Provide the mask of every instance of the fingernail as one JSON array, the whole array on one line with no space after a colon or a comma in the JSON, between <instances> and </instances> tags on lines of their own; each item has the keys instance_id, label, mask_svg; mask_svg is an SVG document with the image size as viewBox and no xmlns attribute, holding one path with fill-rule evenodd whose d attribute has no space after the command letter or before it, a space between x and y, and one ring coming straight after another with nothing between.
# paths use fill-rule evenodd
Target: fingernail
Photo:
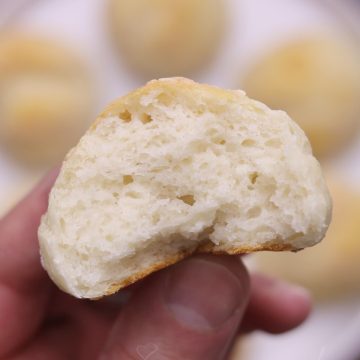
<instances>
[{"instance_id":1,"label":"fingernail","mask_svg":"<svg viewBox=\"0 0 360 360\"><path fill-rule=\"evenodd\" d=\"M164 295L166 304L170 312L177 321L188 327L199 330L214 329L218 328L233 316L237 315L243 311L247 303L248 295L246 272L239 266L239 271L244 273L237 276L224 265L213 261L199 258L194 258L185 261L173 267L168 276L164 289Z\"/></svg>"},{"instance_id":2,"label":"fingernail","mask_svg":"<svg viewBox=\"0 0 360 360\"><path fill-rule=\"evenodd\" d=\"M311 300L311 295L309 291L303 287L282 281L281 280L264 277L262 280L262 284L265 290L279 298L280 294L283 299L285 298L289 300Z\"/></svg>"},{"instance_id":3,"label":"fingernail","mask_svg":"<svg viewBox=\"0 0 360 360\"><path fill-rule=\"evenodd\" d=\"M286 297L290 300L310 300L311 296L310 292L306 289L300 286L283 282L278 282L278 284L274 287L273 291L282 294L282 297Z\"/></svg>"}]
</instances>

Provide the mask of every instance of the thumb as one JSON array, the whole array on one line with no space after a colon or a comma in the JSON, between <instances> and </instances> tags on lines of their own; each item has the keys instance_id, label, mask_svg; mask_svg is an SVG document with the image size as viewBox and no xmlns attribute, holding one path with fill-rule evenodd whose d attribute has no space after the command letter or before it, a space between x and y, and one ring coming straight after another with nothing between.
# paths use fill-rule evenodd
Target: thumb
<instances>
[{"instance_id":1,"label":"thumb","mask_svg":"<svg viewBox=\"0 0 360 360\"><path fill-rule=\"evenodd\" d=\"M156 360L167 359L222 359L228 351L244 314L249 298L249 278L245 268L238 258L228 257L197 256L186 260L158 273L151 277L137 290L129 303L124 307L115 324L101 358L102 360L123 359Z\"/></svg>"}]
</instances>

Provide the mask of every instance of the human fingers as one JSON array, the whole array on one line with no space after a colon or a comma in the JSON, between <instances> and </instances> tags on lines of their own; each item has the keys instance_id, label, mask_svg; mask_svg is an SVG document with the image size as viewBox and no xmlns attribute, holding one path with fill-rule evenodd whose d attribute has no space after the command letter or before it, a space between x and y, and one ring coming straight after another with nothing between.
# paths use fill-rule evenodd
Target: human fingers
<instances>
[{"instance_id":1,"label":"human fingers","mask_svg":"<svg viewBox=\"0 0 360 360\"><path fill-rule=\"evenodd\" d=\"M120 359L198 359L220 359L224 357L236 333L247 305L250 291L247 271L239 259L232 257L197 256L184 261L158 273L151 277L136 291L131 300L123 309L118 317L102 355L101 360Z\"/></svg>"},{"instance_id":2,"label":"human fingers","mask_svg":"<svg viewBox=\"0 0 360 360\"><path fill-rule=\"evenodd\" d=\"M311 298L308 292L304 288L284 282L280 280L259 274L253 274L251 277L251 294L249 303L241 329L241 331L263 330L272 333L280 333L288 331L300 325L307 317L311 310Z\"/></svg>"},{"instance_id":3,"label":"human fingers","mask_svg":"<svg viewBox=\"0 0 360 360\"><path fill-rule=\"evenodd\" d=\"M41 215L46 211L48 194L57 174L56 170L47 176L35 189L8 214L0 220L0 326L1 330L0 345L0 357L24 343L37 328L42 319L44 307L47 301L50 284L44 271L41 266L40 261L37 233Z\"/></svg>"}]
</instances>

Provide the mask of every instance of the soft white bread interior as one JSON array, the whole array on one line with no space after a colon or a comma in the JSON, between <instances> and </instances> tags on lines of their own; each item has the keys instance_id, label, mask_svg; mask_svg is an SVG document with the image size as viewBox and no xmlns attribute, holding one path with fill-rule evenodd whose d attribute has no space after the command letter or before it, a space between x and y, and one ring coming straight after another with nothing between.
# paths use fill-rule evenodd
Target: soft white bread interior
<instances>
[{"instance_id":1,"label":"soft white bread interior","mask_svg":"<svg viewBox=\"0 0 360 360\"><path fill-rule=\"evenodd\" d=\"M154 81L122 98L108 107L67 157L50 196L48 212L42 219L39 235L43 265L60 288L76 297L95 298L110 294L127 285L196 251L233 254L264 250L298 250L315 244L323 238L330 221L331 202L318 161L313 157L309 143L303 131L282 111L273 111L264 105L248 98L242 91L231 91L198 84L186 79L175 78Z\"/></svg>"}]
</instances>

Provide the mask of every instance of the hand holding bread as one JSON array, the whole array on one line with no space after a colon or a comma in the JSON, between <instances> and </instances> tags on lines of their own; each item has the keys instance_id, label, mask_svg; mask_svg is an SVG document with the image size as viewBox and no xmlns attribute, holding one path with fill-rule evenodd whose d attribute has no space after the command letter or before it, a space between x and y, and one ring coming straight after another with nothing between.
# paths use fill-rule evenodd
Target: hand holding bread
<instances>
[{"instance_id":1,"label":"hand holding bread","mask_svg":"<svg viewBox=\"0 0 360 360\"><path fill-rule=\"evenodd\" d=\"M128 301L120 306L117 296L99 301L85 301L69 296L56 288L46 274L40 263L37 230L40 219L47 206L48 193L57 174L52 172L31 193L0 221L0 307L2 311L0 318L0 358L11 358L38 359L69 359L84 360L141 358L151 355L155 358L176 358L192 360L205 359L218 359L220 355L230 351L235 334L256 329L271 332L285 332L300 324L306 317L310 309L309 297L304 291L268 278L257 276L251 278L251 294L249 284L250 278L239 258L227 256L196 256L157 273L133 287L126 290Z\"/></svg>"}]
</instances>

